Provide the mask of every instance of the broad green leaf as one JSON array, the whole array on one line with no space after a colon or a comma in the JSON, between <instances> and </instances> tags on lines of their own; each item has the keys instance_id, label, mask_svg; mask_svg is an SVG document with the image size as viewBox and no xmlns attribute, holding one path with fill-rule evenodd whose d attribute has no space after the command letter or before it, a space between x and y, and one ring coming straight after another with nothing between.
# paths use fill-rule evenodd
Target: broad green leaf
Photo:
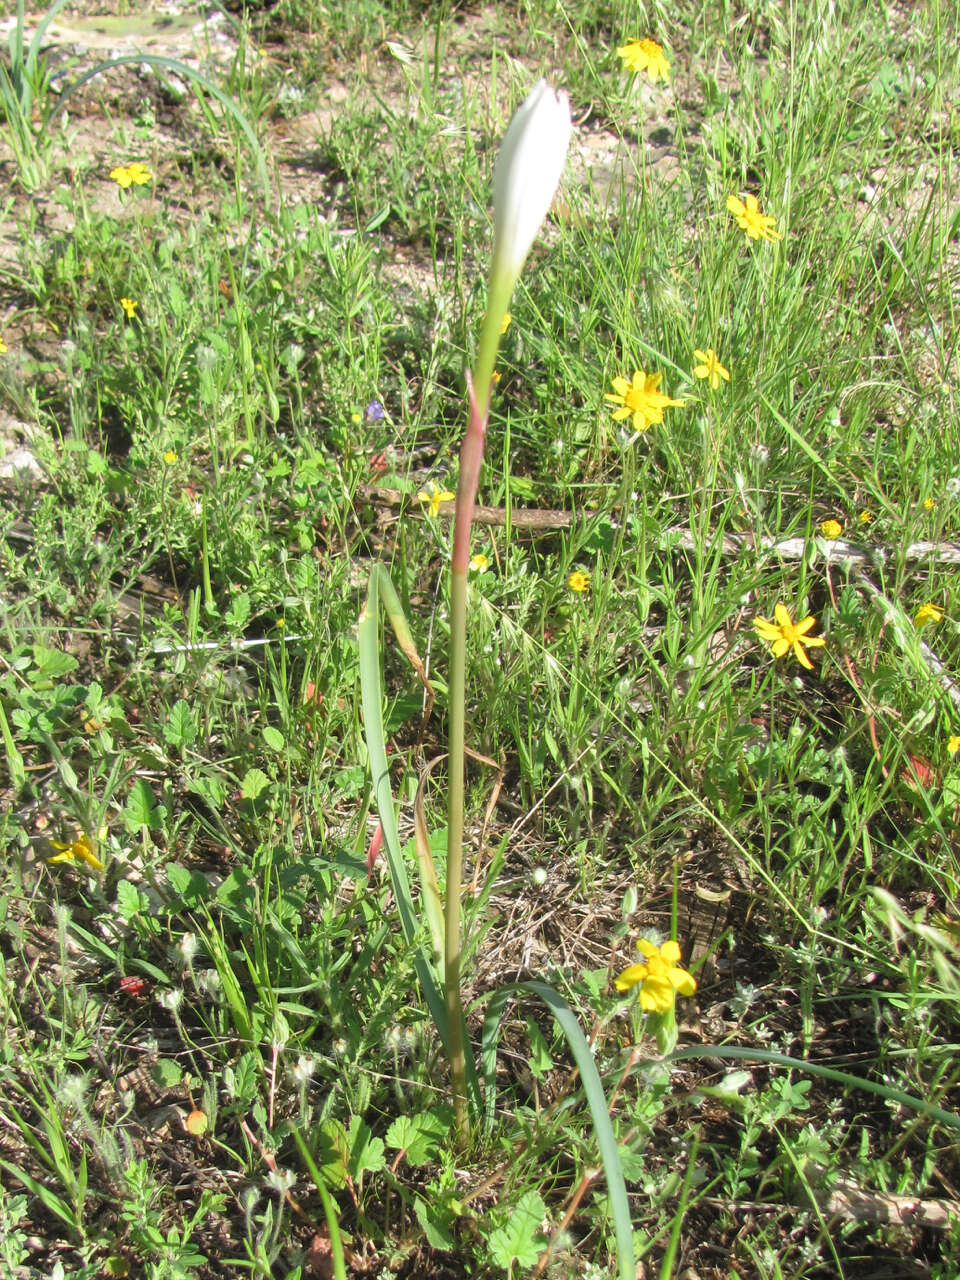
<instances>
[{"instance_id":1,"label":"broad green leaf","mask_svg":"<svg viewBox=\"0 0 960 1280\"><path fill-rule=\"evenodd\" d=\"M150 1070L150 1074L153 1081L158 1087L166 1089L175 1087L180 1084L183 1078L183 1071L179 1064L170 1059L160 1058L153 1065Z\"/></svg>"},{"instance_id":2,"label":"broad green leaf","mask_svg":"<svg viewBox=\"0 0 960 1280\"><path fill-rule=\"evenodd\" d=\"M161 824L154 795L148 783L142 779L137 779L132 787L123 812L124 822L131 834L137 834L143 826L154 830Z\"/></svg>"},{"instance_id":3,"label":"broad green leaf","mask_svg":"<svg viewBox=\"0 0 960 1280\"><path fill-rule=\"evenodd\" d=\"M285 741L283 734L278 730L270 725L263 728L263 737L265 742L269 748L276 752L282 751L284 747Z\"/></svg>"},{"instance_id":4,"label":"broad green leaf","mask_svg":"<svg viewBox=\"0 0 960 1280\"><path fill-rule=\"evenodd\" d=\"M241 786L241 795L244 800L256 801L271 785L269 777L261 770L257 768L249 768L244 776Z\"/></svg>"},{"instance_id":5,"label":"broad green leaf","mask_svg":"<svg viewBox=\"0 0 960 1280\"><path fill-rule=\"evenodd\" d=\"M120 880L117 885L117 899L116 903L118 912L125 921L129 921L139 913L149 911L149 900L147 895L130 882L126 880Z\"/></svg>"},{"instance_id":6,"label":"broad green leaf","mask_svg":"<svg viewBox=\"0 0 960 1280\"><path fill-rule=\"evenodd\" d=\"M349 1166L352 1177L357 1177L365 1171L378 1172L385 1166L384 1143L382 1139L373 1137L372 1132L369 1127L359 1115L353 1115L347 1134L349 1142Z\"/></svg>"},{"instance_id":7,"label":"broad green leaf","mask_svg":"<svg viewBox=\"0 0 960 1280\"><path fill-rule=\"evenodd\" d=\"M442 1202L429 1204L417 1195L414 1204L415 1214L427 1240L431 1247L445 1251L452 1251L456 1246L456 1240L449 1229L456 1220L456 1214L450 1206Z\"/></svg>"},{"instance_id":8,"label":"broad green leaf","mask_svg":"<svg viewBox=\"0 0 960 1280\"><path fill-rule=\"evenodd\" d=\"M170 863L165 867L168 880L175 893L189 905L195 905L210 896L211 886L205 877L200 873L176 864Z\"/></svg>"},{"instance_id":9,"label":"broad green leaf","mask_svg":"<svg viewBox=\"0 0 960 1280\"><path fill-rule=\"evenodd\" d=\"M181 699L174 706L166 723L163 727L163 737L171 745L178 748L193 745L198 735L198 723L193 709L186 701Z\"/></svg>"},{"instance_id":10,"label":"broad green leaf","mask_svg":"<svg viewBox=\"0 0 960 1280\"><path fill-rule=\"evenodd\" d=\"M547 1240L539 1230L545 1214L544 1202L536 1191L530 1190L524 1194L511 1212L507 1224L492 1232L487 1242L491 1259L507 1271L515 1261L522 1267L534 1266Z\"/></svg>"},{"instance_id":11,"label":"broad green leaf","mask_svg":"<svg viewBox=\"0 0 960 1280\"><path fill-rule=\"evenodd\" d=\"M346 1185L349 1173L350 1141L347 1132L339 1121L328 1119L322 1123L318 1132L315 1157L318 1168L326 1184L337 1190Z\"/></svg>"},{"instance_id":12,"label":"broad green leaf","mask_svg":"<svg viewBox=\"0 0 960 1280\"><path fill-rule=\"evenodd\" d=\"M385 1139L387 1148L404 1151L407 1162L414 1166L423 1166L435 1159L444 1137L448 1133L453 1122L452 1108L442 1107L410 1116L399 1116L389 1127Z\"/></svg>"},{"instance_id":13,"label":"broad green leaf","mask_svg":"<svg viewBox=\"0 0 960 1280\"><path fill-rule=\"evenodd\" d=\"M36 673L30 672L32 683L38 675L41 679L54 680L76 669L79 664L77 658L61 650L49 648L42 645L36 644L31 647L34 663L37 669Z\"/></svg>"}]
</instances>

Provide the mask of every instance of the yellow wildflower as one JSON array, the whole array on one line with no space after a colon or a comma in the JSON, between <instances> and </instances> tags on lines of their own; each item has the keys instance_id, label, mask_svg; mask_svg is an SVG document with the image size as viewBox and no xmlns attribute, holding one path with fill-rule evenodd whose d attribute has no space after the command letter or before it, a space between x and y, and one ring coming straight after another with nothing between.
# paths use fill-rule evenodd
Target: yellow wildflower
<instances>
[{"instance_id":1,"label":"yellow wildflower","mask_svg":"<svg viewBox=\"0 0 960 1280\"><path fill-rule=\"evenodd\" d=\"M501 336L506 333L512 321L512 317L511 313L507 312L502 317L499 331Z\"/></svg>"},{"instance_id":2,"label":"yellow wildflower","mask_svg":"<svg viewBox=\"0 0 960 1280\"><path fill-rule=\"evenodd\" d=\"M927 510L931 510L935 507L935 503L933 499L928 496L923 502L923 507Z\"/></svg>"},{"instance_id":3,"label":"yellow wildflower","mask_svg":"<svg viewBox=\"0 0 960 1280\"><path fill-rule=\"evenodd\" d=\"M620 421L632 416L634 431L643 432L652 424L663 422L663 410L668 407L683 407L684 401L672 399L658 390L662 377L660 373L647 374L642 370L636 370L631 383L621 376L613 378L614 393L606 393L605 400L619 406L613 413L614 420Z\"/></svg>"},{"instance_id":4,"label":"yellow wildflower","mask_svg":"<svg viewBox=\"0 0 960 1280\"><path fill-rule=\"evenodd\" d=\"M127 189L132 185L147 185L151 180L151 172L147 166L140 162L134 162L126 166L116 167L110 171L109 176L114 181L123 189Z\"/></svg>"},{"instance_id":5,"label":"yellow wildflower","mask_svg":"<svg viewBox=\"0 0 960 1280\"><path fill-rule=\"evenodd\" d=\"M615 978L616 990L625 992L639 986L638 998L641 1008L647 1012L665 1013L673 1009L676 993L686 996L693 996L698 986L692 975L680 966L681 952L676 941L670 940L657 947L646 939L639 939L636 945L644 957L644 962L632 965Z\"/></svg>"},{"instance_id":6,"label":"yellow wildflower","mask_svg":"<svg viewBox=\"0 0 960 1280\"><path fill-rule=\"evenodd\" d=\"M440 504L454 500L456 495L453 491L439 490L432 484L430 490L421 490L416 496L418 501L428 503L428 513L432 516L438 516Z\"/></svg>"},{"instance_id":7,"label":"yellow wildflower","mask_svg":"<svg viewBox=\"0 0 960 1280\"><path fill-rule=\"evenodd\" d=\"M8 348L4 341L0 337L0 354L5 354L8 350Z\"/></svg>"},{"instance_id":8,"label":"yellow wildflower","mask_svg":"<svg viewBox=\"0 0 960 1280\"><path fill-rule=\"evenodd\" d=\"M590 574L576 569L568 578L568 586L573 592L582 593L587 591L590 585Z\"/></svg>"},{"instance_id":9,"label":"yellow wildflower","mask_svg":"<svg viewBox=\"0 0 960 1280\"><path fill-rule=\"evenodd\" d=\"M670 79L670 64L661 45L649 38L645 38L638 40L633 40L617 48L617 54L622 60L626 69L637 74L646 71L652 83L656 83L661 78L668 83Z\"/></svg>"},{"instance_id":10,"label":"yellow wildflower","mask_svg":"<svg viewBox=\"0 0 960 1280\"><path fill-rule=\"evenodd\" d=\"M781 240L782 236L776 229L776 218L761 213L757 197L747 194L745 202L735 195L729 195L726 202L726 209L735 216L738 224L748 237L752 239Z\"/></svg>"},{"instance_id":11,"label":"yellow wildflower","mask_svg":"<svg viewBox=\"0 0 960 1280\"><path fill-rule=\"evenodd\" d=\"M821 531L824 537L829 540L834 540L838 538L842 532L843 527L841 523L835 519L825 519L821 524Z\"/></svg>"},{"instance_id":12,"label":"yellow wildflower","mask_svg":"<svg viewBox=\"0 0 960 1280\"><path fill-rule=\"evenodd\" d=\"M490 562L488 557L482 553L476 553L471 558L469 564L470 569L480 573L485 572L489 566Z\"/></svg>"},{"instance_id":13,"label":"yellow wildflower","mask_svg":"<svg viewBox=\"0 0 960 1280\"><path fill-rule=\"evenodd\" d=\"M947 752L952 756L956 755L960 750L960 734L949 735L947 746Z\"/></svg>"},{"instance_id":14,"label":"yellow wildflower","mask_svg":"<svg viewBox=\"0 0 960 1280\"><path fill-rule=\"evenodd\" d=\"M121 297L120 304L128 319L133 319L139 302L127 297Z\"/></svg>"},{"instance_id":15,"label":"yellow wildflower","mask_svg":"<svg viewBox=\"0 0 960 1280\"><path fill-rule=\"evenodd\" d=\"M50 863L82 862L95 871L103 870L104 865L95 852L91 839L86 834L82 834L72 842L66 843L51 841L52 845L58 852L47 859Z\"/></svg>"},{"instance_id":16,"label":"yellow wildflower","mask_svg":"<svg viewBox=\"0 0 960 1280\"><path fill-rule=\"evenodd\" d=\"M730 381L730 373L719 361L717 354L712 347L705 350L695 349L694 354L695 359L700 362L694 366L693 372L695 377L699 379L709 379L710 386L714 390L719 389L720 380Z\"/></svg>"},{"instance_id":17,"label":"yellow wildflower","mask_svg":"<svg viewBox=\"0 0 960 1280\"><path fill-rule=\"evenodd\" d=\"M939 606L931 602L925 602L918 610L914 617L914 625L920 630L928 621L935 624L940 622L944 615L943 609Z\"/></svg>"},{"instance_id":18,"label":"yellow wildflower","mask_svg":"<svg viewBox=\"0 0 960 1280\"><path fill-rule=\"evenodd\" d=\"M175 465L178 461L178 454L173 450L171 449L164 452L163 457L163 461L168 465Z\"/></svg>"},{"instance_id":19,"label":"yellow wildflower","mask_svg":"<svg viewBox=\"0 0 960 1280\"><path fill-rule=\"evenodd\" d=\"M859 515L859 524L866 526L874 522L875 516L869 509L863 509Z\"/></svg>"},{"instance_id":20,"label":"yellow wildflower","mask_svg":"<svg viewBox=\"0 0 960 1280\"><path fill-rule=\"evenodd\" d=\"M814 669L803 647L823 647L827 641L821 636L812 637L807 634L816 623L815 617L810 615L798 623L794 623L786 606L778 602L775 607L775 624L761 617L754 618L754 626L762 639L769 643L776 658L782 657L792 649L795 656L802 666L809 670Z\"/></svg>"}]
</instances>

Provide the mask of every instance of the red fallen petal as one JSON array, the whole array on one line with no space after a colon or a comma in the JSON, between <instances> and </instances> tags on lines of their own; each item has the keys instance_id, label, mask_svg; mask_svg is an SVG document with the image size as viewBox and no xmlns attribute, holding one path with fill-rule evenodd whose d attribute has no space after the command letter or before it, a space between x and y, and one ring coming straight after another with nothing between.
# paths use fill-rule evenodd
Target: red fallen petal
<instances>
[{"instance_id":1,"label":"red fallen petal","mask_svg":"<svg viewBox=\"0 0 960 1280\"><path fill-rule=\"evenodd\" d=\"M908 759L909 763L904 769L902 775L903 781L912 786L919 785L927 789L934 783L934 773L929 761L924 758L908 752Z\"/></svg>"},{"instance_id":2,"label":"red fallen petal","mask_svg":"<svg viewBox=\"0 0 960 1280\"><path fill-rule=\"evenodd\" d=\"M134 998L139 998L147 994L148 990L148 984L145 979L135 976L129 976L121 977L119 981L119 987L122 993Z\"/></svg>"},{"instance_id":3,"label":"red fallen petal","mask_svg":"<svg viewBox=\"0 0 960 1280\"><path fill-rule=\"evenodd\" d=\"M378 823L377 827L370 842L367 854L366 862L368 877L368 882L372 876L375 863L383 843L383 833L382 824Z\"/></svg>"}]
</instances>

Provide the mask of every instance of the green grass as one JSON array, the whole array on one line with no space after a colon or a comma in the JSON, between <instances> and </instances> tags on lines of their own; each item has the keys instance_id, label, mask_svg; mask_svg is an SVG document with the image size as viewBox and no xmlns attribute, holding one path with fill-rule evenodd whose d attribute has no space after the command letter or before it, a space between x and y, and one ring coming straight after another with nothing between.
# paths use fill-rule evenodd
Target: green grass
<instances>
[{"instance_id":1,"label":"green grass","mask_svg":"<svg viewBox=\"0 0 960 1280\"><path fill-rule=\"evenodd\" d=\"M589 1110L564 1037L537 1003L507 1004L501 1029L494 1124L454 1143L447 1075L381 861L367 874L375 821L361 712L357 622L372 564L386 565L439 698L421 744L422 692L397 653L385 648L385 721L400 834L414 875L412 805L421 768L445 748L449 521L424 517L417 491L455 487L465 388L485 303L492 159L513 108L541 73L569 90L578 130L556 213L527 263L501 350L479 500L507 517L474 533L491 566L471 579L467 674L467 745L502 764L501 789L485 766L468 766L465 998L477 1055L489 995L516 980L551 984L577 1013L611 1104L638 1254L649 1272L855 1278L914 1257L944 1280L960 1268L960 1229L838 1211L837 1188L954 1205L958 1087L958 881L960 601L951 550L960 518L957 141L958 15L950 5L533 3L516 9L288 0L244 19L252 44L220 73L268 159L271 207L242 128L217 106L110 107L94 149L69 142L81 104L113 93L95 81L72 98L65 145L43 84L26 172L23 117L0 127L9 197L0 281L0 409L43 469L39 481L6 480L0 512L0 1163L0 1262L14 1275L305 1276L337 1213L348 1276L530 1275L550 1240L549 1277L614 1275L614 1226ZM639 938L675 931L700 990L677 1004L681 1057L664 1065L648 1027L612 988ZM663 373L662 391L685 402L632 442L603 396L636 369ZM752 625L781 602L827 640L805 672L791 654L776 661ZM669 88L623 73L615 47L644 34L663 42L674 69ZM730 193L756 194L784 239L749 242L724 207ZM694 350L712 346L732 375L714 391L693 376ZM118 193L107 171L134 158L151 165L153 186ZM446 841L440 765L425 804L435 854ZM85 834L102 868L50 857ZM321 118L306 142L290 142L298 102ZM826 518L842 522L841 554L821 534ZM919 631L912 619L926 601L944 613ZM529 509L573 514L531 530ZM819 1070L824 1067L889 1091L884 1098ZM209 1120L202 1136L184 1128L193 1109Z\"/></svg>"}]
</instances>

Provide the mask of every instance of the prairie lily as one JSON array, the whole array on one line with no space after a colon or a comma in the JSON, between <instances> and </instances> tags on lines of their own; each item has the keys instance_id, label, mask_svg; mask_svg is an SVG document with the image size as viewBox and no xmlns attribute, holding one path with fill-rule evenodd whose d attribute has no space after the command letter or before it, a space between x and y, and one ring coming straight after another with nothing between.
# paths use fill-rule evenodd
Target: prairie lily
<instances>
[{"instance_id":1,"label":"prairie lily","mask_svg":"<svg viewBox=\"0 0 960 1280\"><path fill-rule=\"evenodd\" d=\"M567 94L555 90L542 78L513 116L500 148L494 172L493 189L494 217L494 244L489 286L488 307L478 355L474 384L481 412L486 412L490 384L504 316L508 313L510 299L530 249L553 200L565 161L573 128Z\"/></svg>"}]
</instances>

